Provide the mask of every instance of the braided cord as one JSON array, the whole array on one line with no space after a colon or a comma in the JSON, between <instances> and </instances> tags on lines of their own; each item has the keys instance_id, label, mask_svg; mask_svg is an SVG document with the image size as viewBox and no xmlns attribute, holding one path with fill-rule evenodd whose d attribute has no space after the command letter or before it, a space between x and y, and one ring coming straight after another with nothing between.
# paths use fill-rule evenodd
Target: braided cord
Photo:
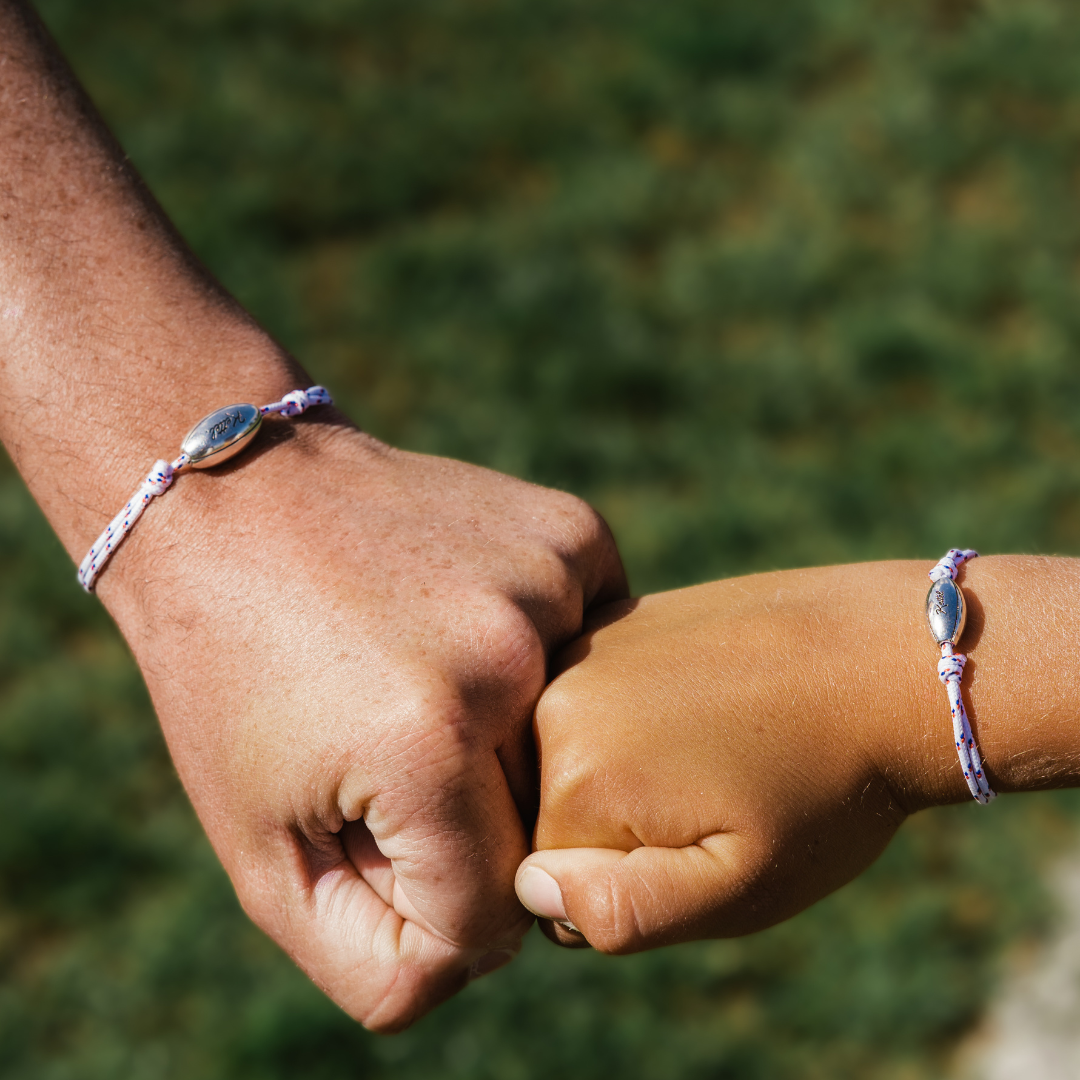
<instances>
[{"instance_id":1,"label":"braided cord","mask_svg":"<svg viewBox=\"0 0 1080 1080\"><path fill-rule=\"evenodd\" d=\"M261 407L260 412L264 417L272 413L278 413L284 417L292 417L302 414L310 406L332 404L332 398L329 392L322 386L314 386L306 390L296 390L286 395L279 401Z\"/></svg>"},{"instance_id":2,"label":"braided cord","mask_svg":"<svg viewBox=\"0 0 1080 1080\"><path fill-rule=\"evenodd\" d=\"M96 579L108 560L141 516L152 499L163 494L171 485L176 475L190 464L189 455L182 452L172 463L163 459L156 462L148 475L122 509L107 526L94 543L79 567L78 580L86 592L92 591ZM332 404L332 397L324 387L314 386L306 390L296 390L284 396L281 400L261 407L258 412L264 417L274 412L286 418L303 414L311 405Z\"/></svg>"},{"instance_id":3,"label":"braided cord","mask_svg":"<svg viewBox=\"0 0 1080 1080\"><path fill-rule=\"evenodd\" d=\"M966 655L955 652L951 641L941 642L941 657L937 666L938 677L945 686L949 698L955 744L965 780L974 799L984 806L997 797L990 787L984 772L981 756L972 734L961 691L962 673L967 660ZM975 550L954 548L949 550L928 574L934 582L946 577L955 580L959 566L979 556Z\"/></svg>"}]
</instances>

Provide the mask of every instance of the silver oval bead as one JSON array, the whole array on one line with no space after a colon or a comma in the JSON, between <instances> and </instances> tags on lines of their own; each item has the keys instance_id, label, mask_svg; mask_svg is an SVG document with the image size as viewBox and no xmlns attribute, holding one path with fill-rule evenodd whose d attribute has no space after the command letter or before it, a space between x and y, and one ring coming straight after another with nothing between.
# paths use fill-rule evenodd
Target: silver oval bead
<instances>
[{"instance_id":1,"label":"silver oval bead","mask_svg":"<svg viewBox=\"0 0 1080 1080\"><path fill-rule=\"evenodd\" d=\"M181 444L181 451L189 456L191 465L195 468L205 468L219 464L241 451L254 437L263 420L259 408L251 404L236 404L219 409L200 420L191 430Z\"/></svg>"},{"instance_id":2,"label":"silver oval bead","mask_svg":"<svg viewBox=\"0 0 1080 1080\"><path fill-rule=\"evenodd\" d=\"M951 578L946 577L933 583L926 597L926 612L931 631L938 645L947 642L957 644L963 632L966 620L966 607L962 591Z\"/></svg>"}]
</instances>

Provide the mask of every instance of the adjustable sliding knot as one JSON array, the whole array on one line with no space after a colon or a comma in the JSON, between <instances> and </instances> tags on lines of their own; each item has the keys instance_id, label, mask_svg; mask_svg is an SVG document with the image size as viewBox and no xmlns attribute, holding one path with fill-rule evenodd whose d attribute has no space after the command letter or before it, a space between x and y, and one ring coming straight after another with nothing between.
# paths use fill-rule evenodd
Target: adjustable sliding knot
<instances>
[{"instance_id":1,"label":"adjustable sliding knot","mask_svg":"<svg viewBox=\"0 0 1080 1080\"><path fill-rule=\"evenodd\" d=\"M309 407L309 401L308 396L304 390L296 390L287 395L282 399L285 404L281 411L281 415L287 417L302 414Z\"/></svg>"},{"instance_id":2,"label":"adjustable sliding knot","mask_svg":"<svg viewBox=\"0 0 1080 1080\"><path fill-rule=\"evenodd\" d=\"M971 559L978 557L978 552L971 549L961 549L951 548L930 571L928 575L932 581L937 581L946 577L955 580L959 566Z\"/></svg>"},{"instance_id":3,"label":"adjustable sliding knot","mask_svg":"<svg viewBox=\"0 0 1080 1080\"><path fill-rule=\"evenodd\" d=\"M157 496L162 494L171 486L175 471L173 465L166 460L162 459L156 462L151 472L144 482L144 488L152 496Z\"/></svg>"},{"instance_id":4,"label":"adjustable sliding knot","mask_svg":"<svg viewBox=\"0 0 1080 1080\"><path fill-rule=\"evenodd\" d=\"M262 407L260 411L264 416L270 413L277 412L286 417L291 417L303 414L311 405L332 404L332 399L329 393L324 387L315 386L306 390L298 389L287 394L279 401Z\"/></svg>"},{"instance_id":5,"label":"adjustable sliding knot","mask_svg":"<svg viewBox=\"0 0 1080 1080\"><path fill-rule=\"evenodd\" d=\"M938 679L947 686L951 680L959 685L967 658L964 654L949 653L943 654L937 665ZM948 643L942 645L943 653Z\"/></svg>"}]
</instances>

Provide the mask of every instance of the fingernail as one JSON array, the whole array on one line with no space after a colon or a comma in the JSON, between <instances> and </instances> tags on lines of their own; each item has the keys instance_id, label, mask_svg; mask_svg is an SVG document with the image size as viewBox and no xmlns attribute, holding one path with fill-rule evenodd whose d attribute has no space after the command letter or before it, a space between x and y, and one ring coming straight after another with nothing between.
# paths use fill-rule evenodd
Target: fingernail
<instances>
[{"instance_id":1,"label":"fingernail","mask_svg":"<svg viewBox=\"0 0 1080 1080\"><path fill-rule=\"evenodd\" d=\"M481 957L470 966L469 973L470 981L484 976L493 972L509 963L516 954L516 950L500 949L488 953Z\"/></svg>"},{"instance_id":2,"label":"fingernail","mask_svg":"<svg viewBox=\"0 0 1080 1080\"><path fill-rule=\"evenodd\" d=\"M555 879L537 866L528 866L517 880L516 888L519 899L525 907L539 917L552 920L576 931L575 927L568 921L560 888Z\"/></svg>"}]
</instances>

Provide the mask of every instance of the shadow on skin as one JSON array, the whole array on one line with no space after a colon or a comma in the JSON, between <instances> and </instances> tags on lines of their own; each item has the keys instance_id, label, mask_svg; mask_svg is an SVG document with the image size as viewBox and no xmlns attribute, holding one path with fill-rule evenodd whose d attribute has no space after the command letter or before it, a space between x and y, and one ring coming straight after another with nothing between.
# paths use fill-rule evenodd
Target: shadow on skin
<instances>
[{"instance_id":1,"label":"shadow on skin","mask_svg":"<svg viewBox=\"0 0 1080 1080\"><path fill-rule=\"evenodd\" d=\"M640 605L640 598L630 598L606 604L586 614L581 636L567 645L554 656L549 665L548 678L549 682L586 658L590 652L594 633L626 617ZM560 924L538 918L537 923L542 933L553 942L563 947L584 949L592 947L583 935ZM542 748L534 719L533 731L538 757L542 768ZM536 825L532 830L533 851L536 850Z\"/></svg>"},{"instance_id":2,"label":"shadow on skin","mask_svg":"<svg viewBox=\"0 0 1080 1080\"><path fill-rule=\"evenodd\" d=\"M981 639L985 625L985 611L978 597L969 590L961 587L967 612L964 630L956 649L968 656L961 678L961 691L970 726L977 745L979 741L978 722L978 714L971 701L970 687L977 673L978 664L970 655L970 651L976 647ZM956 584L960 585L966 568L962 567ZM993 779L986 768L987 778L994 788Z\"/></svg>"}]
</instances>

